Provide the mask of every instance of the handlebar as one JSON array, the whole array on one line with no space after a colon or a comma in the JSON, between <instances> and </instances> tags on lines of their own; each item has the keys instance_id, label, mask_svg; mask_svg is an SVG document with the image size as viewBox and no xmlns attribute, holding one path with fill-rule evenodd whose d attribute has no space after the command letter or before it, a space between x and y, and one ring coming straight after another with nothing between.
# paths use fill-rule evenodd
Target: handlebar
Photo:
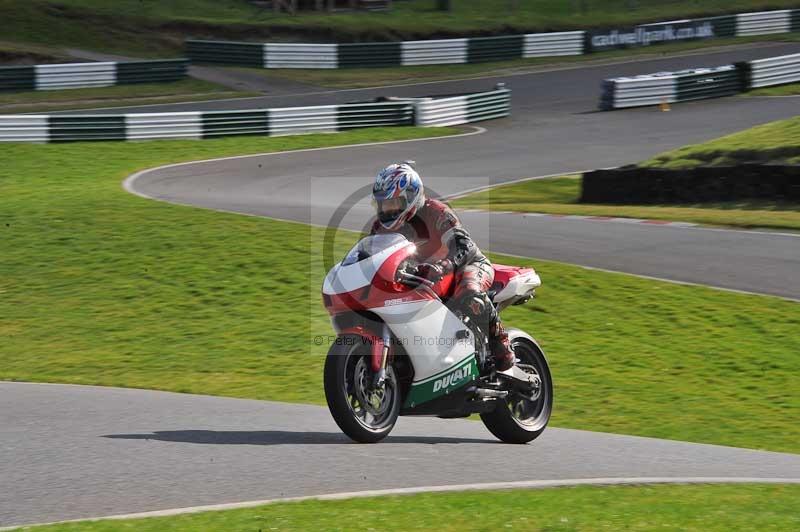
<instances>
[{"instance_id":1,"label":"handlebar","mask_svg":"<svg viewBox=\"0 0 800 532\"><path fill-rule=\"evenodd\" d=\"M435 283L425 278L400 270L398 272L401 281L411 281L415 283L415 286L422 285L432 288L435 284Z\"/></svg>"}]
</instances>

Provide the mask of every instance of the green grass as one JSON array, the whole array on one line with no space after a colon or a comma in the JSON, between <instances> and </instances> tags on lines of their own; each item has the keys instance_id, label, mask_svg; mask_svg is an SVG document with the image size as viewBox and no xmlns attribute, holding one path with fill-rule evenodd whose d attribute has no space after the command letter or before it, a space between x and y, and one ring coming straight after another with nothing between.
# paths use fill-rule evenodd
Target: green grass
<instances>
[{"instance_id":1,"label":"green grass","mask_svg":"<svg viewBox=\"0 0 800 532\"><path fill-rule=\"evenodd\" d=\"M11 43L0 40L0 65L5 66L14 66L28 64L34 64L74 62L75 58L70 56L65 52L50 47L27 43Z\"/></svg>"},{"instance_id":2,"label":"green grass","mask_svg":"<svg viewBox=\"0 0 800 532\"><path fill-rule=\"evenodd\" d=\"M0 379L111 385L324 404L321 377L325 347L314 345L313 336L332 331L320 302L322 230L308 226L154 202L122 192L119 182L133 171L165 163L248 153L449 133L443 130L369 129L340 135L132 143L91 143L3 146L0 185ZM557 263L496 257L501 262L535 265L545 281L537 301L505 311L506 321L539 337L552 362L557 398L553 424L559 426L796 452L800 449L798 378L800 374L800 307L792 302L648 280ZM337 237L336 256L343 255L356 236L342 231Z\"/></svg>"},{"instance_id":3,"label":"green grass","mask_svg":"<svg viewBox=\"0 0 800 532\"><path fill-rule=\"evenodd\" d=\"M612 530L644 530L726 532L731 530L788 531L800 528L800 516L797 510L800 499L800 486L794 485L696 485L674 486L581 487L540 490L525 490L411 495L329 501L308 501L274 504L248 509L199 513L168 517L118 521L79 522L31 529L49 532L115 532L120 530L153 531L191 531L344 530L431 530L452 531L475 530L577 531Z\"/></svg>"},{"instance_id":4,"label":"green grass","mask_svg":"<svg viewBox=\"0 0 800 532\"><path fill-rule=\"evenodd\" d=\"M795 117L758 126L700 144L686 146L660 154L640 164L647 167L684 168L702 165L723 166L741 163L767 163L800 164L800 115Z\"/></svg>"},{"instance_id":5,"label":"green grass","mask_svg":"<svg viewBox=\"0 0 800 532\"><path fill-rule=\"evenodd\" d=\"M580 203L580 176L573 175L522 182L493 188L458 199L454 203L457 207L490 210L659 219L748 228L766 228L800 230L800 205L793 203L758 201L723 202L700 204L650 206L586 204ZM660 154L641 164L645 166L672 168L685 168L703 165L733 165L747 162L800 163L800 116L790 119L766 124L704 143L687 146Z\"/></svg>"},{"instance_id":6,"label":"green grass","mask_svg":"<svg viewBox=\"0 0 800 532\"><path fill-rule=\"evenodd\" d=\"M458 0L450 13L434 10L435 0L398 1L391 12L363 12L275 14L269 9L260 9L243 0L176 0L168 2L153 0L118 0L112 3L104 0L5 0L0 7L5 40L147 54L162 54L179 50L182 39L187 36L211 37L251 40L270 38L302 40L388 40L538 31L553 31L605 26L617 26L679 18L797 6L797 1L788 0L673 0L668 3L658 0L528 0L511 10L511 3L492 0Z\"/></svg>"},{"instance_id":7,"label":"green grass","mask_svg":"<svg viewBox=\"0 0 800 532\"><path fill-rule=\"evenodd\" d=\"M754 90L745 94L748 96L791 96L800 95L800 83L790 84L763 88Z\"/></svg>"},{"instance_id":8,"label":"green grass","mask_svg":"<svg viewBox=\"0 0 800 532\"><path fill-rule=\"evenodd\" d=\"M261 93L234 91L214 83L190 78L185 80L168 83L136 84L99 88L42 91L8 92L0 92L0 114L41 112L74 109L194 101L199 101L213 99L255 96Z\"/></svg>"}]
</instances>

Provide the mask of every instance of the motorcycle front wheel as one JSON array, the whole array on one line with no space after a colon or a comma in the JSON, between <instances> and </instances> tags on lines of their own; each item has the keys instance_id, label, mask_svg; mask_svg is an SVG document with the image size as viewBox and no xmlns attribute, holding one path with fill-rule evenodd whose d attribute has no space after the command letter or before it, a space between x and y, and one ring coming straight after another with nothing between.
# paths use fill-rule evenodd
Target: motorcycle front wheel
<instances>
[{"instance_id":1,"label":"motorcycle front wheel","mask_svg":"<svg viewBox=\"0 0 800 532\"><path fill-rule=\"evenodd\" d=\"M552 379L547 361L543 352L535 343L523 338L515 338L512 342L512 348L518 361L517 367L540 378L540 387L531 397L524 397L518 394L511 395L505 400L500 401L495 410L481 415L481 419L490 432L503 442L518 444L528 443L538 437L545 429L549 421L553 403L553 388Z\"/></svg>"},{"instance_id":2,"label":"motorcycle front wheel","mask_svg":"<svg viewBox=\"0 0 800 532\"><path fill-rule=\"evenodd\" d=\"M326 398L332 416L341 430L352 439L361 443L375 443L385 438L391 431L395 424L400 411L401 400L397 378L391 366L387 367L385 383L380 388L374 385L374 375L370 364L371 344L362 337L355 335L341 335L328 351L324 371L324 386Z\"/></svg>"}]
</instances>

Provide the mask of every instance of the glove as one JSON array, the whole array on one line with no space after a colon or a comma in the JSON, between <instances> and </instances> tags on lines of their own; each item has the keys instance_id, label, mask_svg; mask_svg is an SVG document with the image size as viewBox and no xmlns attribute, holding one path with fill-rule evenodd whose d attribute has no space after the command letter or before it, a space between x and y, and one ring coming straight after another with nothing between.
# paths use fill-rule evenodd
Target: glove
<instances>
[{"instance_id":1,"label":"glove","mask_svg":"<svg viewBox=\"0 0 800 532\"><path fill-rule=\"evenodd\" d=\"M438 281L445 275L453 270L453 265L451 261L447 259L443 259L434 263L423 263L418 265L416 275L434 282Z\"/></svg>"}]
</instances>

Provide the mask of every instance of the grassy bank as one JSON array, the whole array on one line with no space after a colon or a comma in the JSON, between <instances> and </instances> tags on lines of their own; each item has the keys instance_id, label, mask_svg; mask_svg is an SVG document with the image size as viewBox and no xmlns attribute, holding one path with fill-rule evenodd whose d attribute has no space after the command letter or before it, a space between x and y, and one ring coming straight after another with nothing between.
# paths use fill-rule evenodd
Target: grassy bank
<instances>
[{"instance_id":1,"label":"grassy bank","mask_svg":"<svg viewBox=\"0 0 800 532\"><path fill-rule=\"evenodd\" d=\"M674 0L668 3L656 0L587 0L580 2L569 0L541 0L518 2L514 9L511 2L497 2L490 0L463 0L455 3L451 13L435 10L435 0L417 0L395 3L391 12L362 12L274 14L271 9L259 8L244 0L183 0L168 2L132 0L119 0L112 3L101 0L6 0L0 7L0 15L4 22L4 40L143 54L177 53L185 36L226 38L237 40L256 40L270 38L341 41L388 40L524 32L570 30L594 27L627 25L708 15L797 7L796 0L711 0L700 3L694 0Z\"/></svg>"},{"instance_id":2,"label":"grassy bank","mask_svg":"<svg viewBox=\"0 0 800 532\"><path fill-rule=\"evenodd\" d=\"M454 201L457 207L505 211L660 219L749 228L757 227L800 230L800 205L792 203L755 201L724 202L705 204L669 205L657 206L584 204L578 202L580 195L580 176L572 176L525 181L479 192ZM663 153L641 164L645 166L669 168L683 168L704 165L722 166L748 162L800 163L800 116L760 126L700 144L687 146Z\"/></svg>"},{"instance_id":3,"label":"grassy bank","mask_svg":"<svg viewBox=\"0 0 800 532\"><path fill-rule=\"evenodd\" d=\"M102 107L155 104L253 96L261 94L253 92L234 91L226 87L206 81L191 79L168 83L137 84L98 88L42 91L0 92L0 114L26 113Z\"/></svg>"},{"instance_id":4,"label":"grassy bank","mask_svg":"<svg viewBox=\"0 0 800 532\"><path fill-rule=\"evenodd\" d=\"M319 299L323 230L304 225L221 213L145 200L121 191L120 180L136 170L164 163L247 153L447 133L400 128L331 135L194 141L3 146L0 202L0 316L0 379L115 385L323 404L321 373L325 346L314 346L313 335L331 332ZM553 423L560 426L797 452L800 448L800 429L794 421L800 411L797 394L800 306L776 299L663 283L556 263L496 257L501 262L535 265L545 281L538 301L506 311L507 322L533 332L542 342L553 366L558 400ZM339 233L334 256L341 256L356 237L351 233Z\"/></svg>"},{"instance_id":5,"label":"grassy bank","mask_svg":"<svg viewBox=\"0 0 800 532\"><path fill-rule=\"evenodd\" d=\"M744 527L754 530L791 530L800 526L797 510L800 485L693 485L689 486L616 487L585 487L494 492L471 492L355 499L339 501L308 501L276 504L247 509L125 521L106 521L66 524L32 529L50 532L111 532L124 527L143 532L168 530L176 531L341 530L344 523L363 523L345 528L379 530L436 530L447 531L512 529L533 531L642 530L725 532Z\"/></svg>"},{"instance_id":6,"label":"grassy bank","mask_svg":"<svg viewBox=\"0 0 800 532\"><path fill-rule=\"evenodd\" d=\"M700 144L686 146L660 154L640 164L640 166L670 168L684 168L702 165L709 166L723 166L741 163L759 163L800 164L800 115L795 117L758 126Z\"/></svg>"}]
</instances>

